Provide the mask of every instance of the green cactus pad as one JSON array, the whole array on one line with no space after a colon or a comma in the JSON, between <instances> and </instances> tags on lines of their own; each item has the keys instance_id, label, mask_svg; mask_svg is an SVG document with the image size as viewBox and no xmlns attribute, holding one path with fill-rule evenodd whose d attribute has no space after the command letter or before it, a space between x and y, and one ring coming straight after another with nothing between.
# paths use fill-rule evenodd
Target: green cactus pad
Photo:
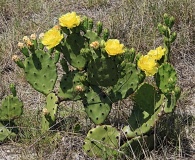
<instances>
[{"instance_id":1,"label":"green cactus pad","mask_svg":"<svg viewBox=\"0 0 195 160\"><path fill-rule=\"evenodd\" d=\"M6 138L11 137L17 136L16 135L16 134L10 131L1 123L0 124L0 142L3 142Z\"/></svg>"},{"instance_id":2,"label":"green cactus pad","mask_svg":"<svg viewBox=\"0 0 195 160\"><path fill-rule=\"evenodd\" d=\"M121 72L121 75L117 82L117 84L113 86L113 91L114 95L112 99L114 101L116 101L127 98L127 97L135 91L140 83L140 72L136 69L135 65L131 63L126 63L124 67Z\"/></svg>"},{"instance_id":3,"label":"green cactus pad","mask_svg":"<svg viewBox=\"0 0 195 160\"><path fill-rule=\"evenodd\" d=\"M83 73L76 71L72 71L74 72L70 72L64 75L61 80L60 85L58 96L61 100L79 100L81 98L80 93L83 92L86 88L82 83L82 78L84 77ZM82 91L83 90L78 90L77 88L78 86L82 89L84 90Z\"/></svg>"},{"instance_id":4,"label":"green cactus pad","mask_svg":"<svg viewBox=\"0 0 195 160\"><path fill-rule=\"evenodd\" d=\"M84 147L83 145L84 150L89 156L94 157L104 158L108 158L108 159L112 157L112 158L118 154L117 150L119 146L118 145L120 137L120 135L119 131L115 128L111 126L107 125L101 125L103 126L98 126L95 128L91 129L88 133L86 138L84 142Z\"/></svg>"},{"instance_id":5,"label":"green cactus pad","mask_svg":"<svg viewBox=\"0 0 195 160\"><path fill-rule=\"evenodd\" d=\"M46 105L44 109L43 110L41 123L42 131L46 131L50 129L50 127L51 127L55 124L56 118L57 109L58 105L57 104L58 100L57 96L53 93L51 93L47 96L46 101Z\"/></svg>"},{"instance_id":6,"label":"green cactus pad","mask_svg":"<svg viewBox=\"0 0 195 160\"><path fill-rule=\"evenodd\" d=\"M25 72L27 81L31 84L33 88L42 93L46 95L50 93L52 91L56 81L57 77L57 71L55 63L56 63L49 54L41 50L36 50L34 54L33 54L25 60Z\"/></svg>"},{"instance_id":7,"label":"green cactus pad","mask_svg":"<svg viewBox=\"0 0 195 160\"><path fill-rule=\"evenodd\" d=\"M150 85L146 83L143 83L139 88L135 94L135 104L133 108L132 112L128 120L129 124L129 125L124 127L123 130L123 131L129 139L130 138L131 138L142 135L150 131L154 126L160 115L162 114L164 101L165 96L163 94L159 95L156 94L154 87ZM141 97L141 93L143 92L146 92L148 88L149 92L146 94L150 94L149 96L147 95L148 99L145 98L145 102L144 100L144 96L146 96L144 93Z\"/></svg>"},{"instance_id":8,"label":"green cactus pad","mask_svg":"<svg viewBox=\"0 0 195 160\"><path fill-rule=\"evenodd\" d=\"M110 58L96 58L95 60L91 60L88 65L88 70L87 68L88 75L88 79L90 84L94 85L107 87L116 84L116 83L118 79L118 72L117 67L114 61L114 59Z\"/></svg>"},{"instance_id":9,"label":"green cactus pad","mask_svg":"<svg viewBox=\"0 0 195 160\"><path fill-rule=\"evenodd\" d=\"M89 44L91 44L93 42L98 41L100 44L102 39L98 36L96 32L89 30L87 30L87 32L84 36L89 39Z\"/></svg>"},{"instance_id":10,"label":"green cactus pad","mask_svg":"<svg viewBox=\"0 0 195 160\"><path fill-rule=\"evenodd\" d=\"M174 68L171 64L167 63L163 63L159 68L157 73L156 76L156 83L159 88L160 89L162 93L167 94L171 93L175 88L176 83L177 81L177 77L176 72Z\"/></svg>"},{"instance_id":11,"label":"green cactus pad","mask_svg":"<svg viewBox=\"0 0 195 160\"><path fill-rule=\"evenodd\" d=\"M75 33L73 33L71 34L67 37L65 45L62 50L65 58L68 62L71 65L79 70L83 70L85 66L87 61L86 60L80 53L81 49L84 48L85 39L80 35Z\"/></svg>"},{"instance_id":12,"label":"green cactus pad","mask_svg":"<svg viewBox=\"0 0 195 160\"><path fill-rule=\"evenodd\" d=\"M155 88L151 85L147 83L142 83L139 87L137 91L135 93L134 97L137 108L138 107L142 110L148 112L149 114L153 114L156 109L158 109L155 107L160 107L152 105L159 101L161 97L160 96L157 92Z\"/></svg>"},{"instance_id":13,"label":"green cactus pad","mask_svg":"<svg viewBox=\"0 0 195 160\"><path fill-rule=\"evenodd\" d=\"M0 121L10 121L14 119L19 117L23 112L23 103L17 98L19 97L15 97L11 95L6 97L2 100L2 101L0 109Z\"/></svg>"},{"instance_id":14,"label":"green cactus pad","mask_svg":"<svg viewBox=\"0 0 195 160\"><path fill-rule=\"evenodd\" d=\"M112 103L107 95L101 91L98 87L94 86L88 89L90 90L85 94L86 99L83 102L85 109L86 112L88 116L95 124L99 124L103 123L106 118L108 115L111 109Z\"/></svg>"},{"instance_id":15,"label":"green cactus pad","mask_svg":"<svg viewBox=\"0 0 195 160\"><path fill-rule=\"evenodd\" d=\"M167 113L171 113L175 110L176 106L176 103L179 97L180 93L177 93L177 89L174 90L176 91L172 91L172 93L168 95L166 95L166 102L164 106L164 112Z\"/></svg>"}]
</instances>

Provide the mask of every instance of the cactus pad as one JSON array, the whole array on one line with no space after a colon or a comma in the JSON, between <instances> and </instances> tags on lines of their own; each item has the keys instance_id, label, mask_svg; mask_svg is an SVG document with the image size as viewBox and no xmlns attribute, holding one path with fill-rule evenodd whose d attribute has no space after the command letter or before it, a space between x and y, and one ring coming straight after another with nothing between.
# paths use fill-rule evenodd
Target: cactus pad
<instances>
[{"instance_id":1,"label":"cactus pad","mask_svg":"<svg viewBox=\"0 0 195 160\"><path fill-rule=\"evenodd\" d=\"M80 93L84 91L86 88L82 83L82 78L84 78L84 75L81 73L77 71L73 71L75 72L70 72L64 75L62 78L61 83L60 81L60 86L58 95L61 100L79 100L81 98ZM80 90L77 88L80 87Z\"/></svg>"},{"instance_id":2,"label":"cactus pad","mask_svg":"<svg viewBox=\"0 0 195 160\"><path fill-rule=\"evenodd\" d=\"M172 91L172 93L168 95L166 95L166 102L164 106L164 112L167 113L171 113L175 110L176 106L176 103L180 95L180 88L176 87L174 91Z\"/></svg>"},{"instance_id":3,"label":"cactus pad","mask_svg":"<svg viewBox=\"0 0 195 160\"><path fill-rule=\"evenodd\" d=\"M89 88L89 90L85 95L86 99L83 102L85 109L86 112L89 117L95 124L99 124L103 123L106 118L108 115L111 109L112 104L110 100L105 93L102 92L99 88L94 86L94 87Z\"/></svg>"},{"instance_id":4,"label":"cactus pad","mask_svg":"<svg viewBox=\"0 0 195 160\"><path fill-rule=\"evenodd\" d=\"M84 36L89 39L89 43L91 44L91 43L96 41L99 42L100 44L102 39L98 36L96 32L89 30L87 30L87 32Z\"/></svg>"},{"instance_id":5,"label":"cactus pad","mask_svg":"<svg viewBox=\"0 0 195 160\"><path fill-rule=\"evenodd\" d=\"M4 141L6 138L10 137L14 137L15 135L16 134L10 131L1 123L0 124L0 142Z\"/></svg>"},{"instance_id":6,"label":"cactus pad","mask_svg":"<svg viewBox=\"0 0 195 160\"><path fill-rule=\"evenodd\" d=\"M146 83L143 83L139 88L135 94L135 104L131 114L128 120L129 124L129 126L125 126L123 129L123 131L129 139L130 138L131 138L142 135L150 131L154 126L156 122L159 118L163 109L163 105L165 96L163 94L159 95L158 96L154 88L150 85ZM145 93L147 92L147 90L151 91L146 94L151 94L148 96L148 95L146 96L150 99L144 99L145 94L142 95L142 92Z\"/></svg>"},{"instance_id":7,"label":"cactus pad","mask_svg":"<svg viewBox=\"0 0 195 160\"><path fill-rule=\"evenodd\" d=\"M56 64L55 66L56 61L51 58L50 54L43 52L45 51L40 50L36 50L34 54L33 54L25 60L25 72L27 81L31 84L33 88L42 93L46 95L50 93L52 91L56 81L57 77Z\"/></svg>"},{"instance_id":8,"label":"cactus pad","mask_svg":"<svg viewBox=\"0 0 195 160\"><path fill-rule=\"evenodd\" d=\"M62 51L66 60L68 61L68 63L79 70L83 70L85 66L87 61L86 60L80 53L81 49L84 48L84 44L85 40L80 34L73 33L71 34L67 37L67 38L64 46Z\"/></svg>"},{"instance_id":9,"label":"cactus pad","mask_svg":"<svg viewBox=\"0 0 195 160\"><path fill-rule=\"evenodd\" d=\"M140 72L136 69L135 65L131 63L127 63L121 71L121 75L117 82L117 84L113 86L113 92L115 96L114 97L112 100L115 101L120 100L126 98L135 91L140 83Z\"/></svg>"},{"instance_id":10,"label":"cactus pad","mask_svg":"<svg viewBox=\"0 0 195 160\"><path fill-rule=\"evenodd\" d=\"M113 156L117 155L117 151L120 137L120 135L119 131L115 128L111 126L107 125L101 125L103 126L98 126L95 128L91 129L88 133L86 138L84 142L84 147L83 145L84 150L89 156L96 157L101 157L110 158Z\"/></svg>"},{"instance_id":11,"label":"cactus pad","mask_svg":"<svg viewBox=\"0 0 195 160\"><path fill-rule=\"evenodd\" d=\"M53 93L51 93L47 96L46 101L46 105L44 109L43 108L42 119L41 123L42 129L42 131L46 131L50 129L50 127L51 127L55 124L56 118L57 108L58 104L57 106L58 99L57 96Z\"/></svg>"},{"instance_id":12,"label":"cactus pad","mask_svg":"<svg viewBox=\"0 0 195 160\"><path fill-rule=\"evenodd\" d=\"M89 62L88 67L88 71L87 69L88 75L88 79L90 84L99 86L103 86L105 87L113 85L117 83L118 78L117 73L118 75L116 64L115 64L113 59L111 58L96 58L96 59Z\"/></svg>"},{"instance_id":13,"label":"cactus pad","mask_svg":"<svg viewBox=\"0 0 195 160\"><path fill-rule=\"evenodd\" d=\"M10 121L14 119L19 117L23 112L23 103L17 98L19 97L14 97L11 95L6 97L2 100L2 101L0 109L0 121Z\"/></svg>"}]
</instances>

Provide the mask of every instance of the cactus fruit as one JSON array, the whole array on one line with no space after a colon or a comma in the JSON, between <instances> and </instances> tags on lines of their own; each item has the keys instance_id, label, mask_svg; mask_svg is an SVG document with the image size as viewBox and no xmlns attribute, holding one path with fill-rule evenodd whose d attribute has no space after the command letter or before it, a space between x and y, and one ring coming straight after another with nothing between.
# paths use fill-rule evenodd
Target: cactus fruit
<instances>
[{"instance_id":1,"label":"cactus fruit","mask_svg":"<svg viewBox=\"0 0 195 160\"><path fill-rule=\"evenodd\" d=\"M50 93L53 89L57 78L56 59L54 59L47 53L41 50L36 50L34 54L32 54L27 58L25 60L25 72L27 81L31 84L33 88L42 93L46 95Z\"/></svg>"},{"instance_id":2,"label":"cactus fruit","mask_svg":"<svg viewBox=\"0 0 195 160\"><path fill-rule=\"evenodd\" d=\"M88 116L95 124L99 124L103 123L106 118L108 115L111 109L112 103L107 95L101 91L102 90L95 86L92 87L92 85L89 89L89 90L86 94L85 92L85 97L83 101L83 104L85 108L85 110Z\"/></svg>"},{"instance_id":3,"label":"cactus fruit","mask_svg":"<svg viewBox=\"0 0 195 160\"><path fill-rule=\"evenodd\" d=\"M48 130L55 124L57 111L58 103L57 105L58 101L58 97L53 93L51 93L47 96L46 101L46 105L43 109L42 114L42 118L41 123L42 131L44 132Z\"/></svg>"},{"instance_id":4,"label":"cactus fruit","mask_svg":"<svg viewBox=\"0 0 195 160\"><path fill-rule=\"evenodd\" d=\"M162 93L167 94L171 93L175 88L176 83L177 81L177 77L176 72L172 65L168 63L163 63L159 68L157 73L156 76L156 83L158 87L161 91Z\"/></svg>"},{"instance_id":5,"label":"cactus fruit","mask_svg":"<svg viewBox=\"0 0 195 160\"><path fill-rule=\"evenodd\" d=\"M107 125L101 125L103 126L98 126L95 128L91 129L88 133L86 138L85 139L83 147L85 152L90 156L93 157L102 157L110 159L112 156L112 158L118 154L117 150L119 146L120 132L115 128L111 126Z\"/></svg>"}]
</instances>

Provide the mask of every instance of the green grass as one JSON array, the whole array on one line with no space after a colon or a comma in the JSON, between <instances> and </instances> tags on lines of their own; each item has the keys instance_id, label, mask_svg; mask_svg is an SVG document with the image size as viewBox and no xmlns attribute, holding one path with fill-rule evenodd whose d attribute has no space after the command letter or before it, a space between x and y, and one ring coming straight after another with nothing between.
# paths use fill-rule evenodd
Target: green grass
<instances>
[{"instance_id":1,"label":"green grass","mask_svg":"<svg viewBox=\"0 0 195 160\"><path fill-rule=\"evenodd\" d=\"M76 152L82 154L86 158L82 151L82 143L84 136L90 128L91 123L85 119L85 114L82 107L78 104L75 107L67 109L66 103L61 108L66 117L58 120L65 125L61 128L56 128L60 136L51 131L42 136L40 133L40 111L44 104L44 98L31 88L26 81L23 73L11 60L12 54L17 54L21 56L17 48L18 41L21 41L23 36L38 33L44 32L56 24L59 16L69 11L75 11L82 15L87 15L93 18L95 21L102 20L105 26L109 28L111 33L111 37L120 39L127 47L133 47L138 51L145 54L151 49L155 48L163 43L162 39L157 30L157 26L158 22L162 22L163 14L167 13L174 16L176 20L174 27L178 34L176 41L172 47L172 56L171 60L177 71L179 78L179 83L183 89L183 97L178 104L177 113L171 118L159 124L156 130L158 134L156 141L159 143L153 152L146 152L147 157L153 159L166 159L171 158L176 159L183 159L188 156L193 156L192 149L195 144L194 125L194 117L190 116L188 111L189 107L194 105L192 101L195 93L194 80L195 73L194 69L195 51L195 30L194 26L195 22L195 2L192 0L139 0L141 1L133 0L112 1L102 0L86 0L74 1L74 3L70 0L63 2L59 0L54 1L38 0L22 0L13 1L11 0L0 0L0 90L2 85L6 89L3 95L0 94L0 99L10 92L8 90L9 83L13 82L17 84L18 95L25 103L24 115L16 121L20 129L17 139L7 142L9 144L17 144L17 146L25 146L21 150L22 159L27 159L30 153L36 153L37 159L47 159L53 155L57 154L61 159L70 158ZM117 115L113 114L109 117L111 121L117 118L117 116L122 117L127 114L125 111L118 110ZM79 133L75 132L74 126L78 124L82 127ZM168 120L172 121L172 129L161 124L171 124ZM79 120L74 121L75 115L79 115ZM64 138L66 143L61 138L68 134L68 138ZM76 147L71 144L78 144Z\"/></svg>"}]
</instances>

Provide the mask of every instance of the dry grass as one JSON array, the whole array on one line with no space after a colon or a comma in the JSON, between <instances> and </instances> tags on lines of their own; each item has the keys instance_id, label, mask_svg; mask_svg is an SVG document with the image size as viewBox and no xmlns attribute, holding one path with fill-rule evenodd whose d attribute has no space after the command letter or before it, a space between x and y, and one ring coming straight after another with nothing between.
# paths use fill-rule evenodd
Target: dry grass
<instances>
[{"instance_id":1,"label":"dry grass","mask_svg":"<svg viewBox=\"0 0 195 160\"><path fill-rule=\"evenodd\" d=\"M7 144L0 146L0 156L4 159L9 159L7 149L13 148L18 151L21 159L85 159L89 159L82 151L82 143L85 135L91 124L85 118L85 114L82 109L77 110L78 103L72 110L68 110L65 114L66 119L58 120L69 125L60 131L58 137L52 132L48 132L48 135L41 135L38 127L40 118L39 112L43 106L44 101L44 97L35 91L27 84L23 72L11 60L12 54L19 54L17 47L17 43L25 36L35 32L38 33L45 31L57 23L57 20L60 15L69 11L75 11L82 15L86 15L92 17L95 21L102 20L105 26L111 30L111 37L120 39L126 46L133 47L138 51L145 53L158 45L162 44L162 38L156 29L158 22L162 22L162 17L165 12L172 15L176 18L176 23L174 27L178 34L177 40L172 47L172 56L171 60L177 71L179 79L179 85L181 85L183 90L182 96L178 104L177 112L171 117L165 120L167 126L158 125L156 130L157 134L156 140L159 144L151 153L147 153L147 159L193 159L195 147L195 132L194 117L195 111L194 107L195 91L195 33L195 1L191 0L130 0L124 0L120 1L112 0L74 0L76 1L68 0L64 2L57 0L53 0L49 1L45 0L18 0L14 1L10 0L1 0L0 3L0 100L9 93L8 85L13 82L16 83L19 97L23 100L25 107L25 113L20 121L16 122L22 127L17 142L11 141ZM83 124L81 132L75 134L74 129L70 124ZM63 107L71 108L68 104L64 104ZM79 115L79 119L74 120L75 115ZM118 113L122 115L127 113Z\"/></svg>"}]
</instances>

